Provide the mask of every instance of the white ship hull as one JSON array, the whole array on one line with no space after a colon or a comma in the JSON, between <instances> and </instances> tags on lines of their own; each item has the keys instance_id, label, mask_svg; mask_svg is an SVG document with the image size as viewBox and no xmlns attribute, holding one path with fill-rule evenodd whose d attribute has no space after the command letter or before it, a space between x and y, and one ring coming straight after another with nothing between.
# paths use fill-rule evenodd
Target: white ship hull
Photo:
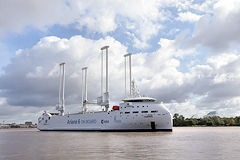
<instances>
[{"instance_id":1,"label":"white ship hull","mask_svg":"<svg viewBox=\"0 0 240 160\"><path fill-rule=\"evenodd\" d=\"M154 104L143 107L136 104L130 107L126 107L122 106L120 110L115 110L108 112L103 112L85 113L71 114L62 116L56 115L52 115L48 113L43 114L42 117L39 118L38 129L42 131L52 131L63 130L68 131L66 130L77 131L172 131L172 116L168 110L164 106L160 104Z\"/></svg>"}]
</instances>

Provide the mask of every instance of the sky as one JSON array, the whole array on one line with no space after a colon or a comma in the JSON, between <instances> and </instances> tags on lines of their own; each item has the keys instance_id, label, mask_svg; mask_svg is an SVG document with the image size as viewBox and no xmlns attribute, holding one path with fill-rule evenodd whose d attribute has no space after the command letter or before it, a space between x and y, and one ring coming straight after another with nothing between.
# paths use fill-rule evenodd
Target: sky
<instances>
[{"instance_id":1,"label":"sky","mask_svg":"<svg viewBox=\"0 0 240 160\"><path fill-rule=\"evenodd\" d=\"M212 111L217 111L219 116L240 116L240 18L240 0L234 0L130 0L126 1L120 0L40 0L0 0L0 122L10 123L14 122L21 123L28 121L36 122L38 117L45 110L53 112L58 100L59 70L59 63L66 62L66 92L65 96L66 112L79 112L81 102L81 91L82 67L88 66L88 99L93 102L100 94L100 48L109 45L109 85L111 105L117 105L124 97L124 60L123 55L127 53L133 53L132 60L132 71L133 77L142 95L153 97L165 104L172 114L178 113L188 117L195 115L201 117Z\"/></svg>"}]
</instances>

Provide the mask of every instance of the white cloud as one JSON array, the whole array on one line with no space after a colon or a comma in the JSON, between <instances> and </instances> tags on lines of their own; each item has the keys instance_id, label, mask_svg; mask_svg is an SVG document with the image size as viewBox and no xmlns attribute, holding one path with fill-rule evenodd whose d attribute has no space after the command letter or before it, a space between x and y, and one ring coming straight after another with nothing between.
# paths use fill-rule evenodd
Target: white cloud
<instances>
[{"instance_id":1,"label":"white cloud","mask_svg":"<svg viewBox=\"0 0 240 160\"><path fill-rule=\"evenodd\" d=\"M49 26L55 24L60 24L64 25L70 23L73 19L70 7L66 6L67 1L65 0L51 0L53 1L44 0L40 1L36 0L30 0L32 1L24 0L20 1L12 0L4 1L6 0L1 0L0 3L0 35L5 33L9 31L11 31L19 33L23 31L27 26L39 28L38 29L44 30Z\"/></svg>"},{"instance_id":2,"label":"white cloud","mask_svg":"<svg viewBox=\"0 0 240 160\"><path fill-rule=\"evenodd\" d=\"M44 76L43 75L43 70L42 72L43 68L40 66L38 66L36 67L34 72L30 72L26 74L26 77L29 78L36 78Z\"/></svg>"},{"instance_id":3,"label":"white cloud","mask_svg":"<svg viewBox=\"0 0 240 160\"><path fill-rule=\"evenodd\" d=\"M195 106L195 104L190 101L185 101L187 102L177 103L170 103L165 105L169 108L169 109L172 114L174 115L176 113L181 114L179 115L183 115L188 118L189 118L193 116L202 117L208 113L210 111L208 110L201 110Z\"/></svg>"},{"instance_id":4,"label":"white cloud","mask_svg":"<svg viewBox=\"0 0 240 160\"><path fill-rule=\"evenodd\" d=\"M174 7L182 11L180 20L186 20L195 21L198 17L195 15L185 11L192 8L195 4L191 2L174 0L169 1L161 0L150 0L152 1L144 0L140 1L136 0L129 0L127 3L122 0L117 1L111 0L103 1L97 0L90 0L86 1L82 0L78 0L74 1L68 0L39 1L35 0L30 1L26 0L19 2L15 0L3 1L0 1L0 35L10 32L22 33L28 26L42 30L46 30L55 24L66 26L70 24L74 25L78 29L82 30L84 28L90 33L98 32L105 35L110 32L114 32L118 28L123 29L121 30L132 32L135 36L132 42L135 47L148 47L150 44L146 45L151 38L157 35L159 31L165 27L165 22L173 20L173 16L168 7ZM137 45L139 44L146 44L144 45Z\"/></svg>"},{"instance_id":5,"label":"white cloud","mask_svg":"<svg viewBox=\"0 0 240 160\"><path fill-rule=\"evenodd\" d=\"M216 56L212 56L207 59L207 63L213 67L217 69L218 69L226 65L227 65L232 62L238 59L239 57L235 54L224 53Z\"/></svg>"},{"instance_id":6,"label":"white cloud","mask_svg":"<svg viewBox=\"0 0 240 160\"><path fill-rule=\"evenodd\" d=\"M202 3L198 4L200 3L194 3L190 5L190 8L204 13L210 14L214 11L212 10L215 3L219 1L220 0L205 0L207 1L202 1ZM196 0L195 2L197 2Z\"/></svg>"},{"instance_id":7,"label":"white cloud","mask_svg":"<svg viewBox=\"0 0 240 160\"><path fill-rule=\"evenodd\" d=\"M104 11L104 10L98 14L91 16L85 16L79 19L79 26L78 24L77 28L81 29L82 27L87 26L87 29L94 32L99 32L105 34L109 32L110 32L114 31L117 27L117 25L115 21L115 16L113 12Z\"/></svg>"},{"instance_id":8,"label":"white cloud","mask_svg":"<svg viewBox=\"0 0 240 160\"><path fill-rule=\"evenodd\" d=\"M124 29L128 28L121 24L134 23L135 28L133 31L141 42L146 43L152 36L156 34L160 28L160 21L167 19L167 15L158 8L164 3L160 1L140 1L132 0L127 2L123 1L114 1L110 0L106 1L101 1L91 0L87 1L81 0L74 1L68 0L39 1L35 0L30 1L24 0L20 2L13 0L7 1L0 1L0 34L4 34L9 31L20 33L27 27L34 27L38 29L44 30L53 25L56 24L64 25L73 24L80 30L84 27L90 32L96 32L104 34L115 31L117 27L121 27Z\"/></svg>"},{"instance_id":9,"label":"white cloud","mask_svg":"<svg viewBox=\"0 0 240 160\"><path fill-rule=\"evenodd\" d=\"M192 22L190 23L198 21L201 17L201 15L198 15L188 11L189 12L180 12L178 15L177 20L184 22Z\"/></svg>"},{"instance_id":10,"label":"white cloud","mask_svg":"<svg viewBox=\"0 0 240 160\"><path fill-rule=\"evenodd\" d=\"M197 45L209 48L213 50L218 52L222 52L224 50L231 48L233 44L236 44L240 42L239 34L240 32L239 28L240 24L240 1L236 0L231 0L227 1L223 0L221 0L214 4L213 14L208 14L202 17L196 25L192 38L189 39L189 44L192 45Z\"/></svg>"}]
</instances>

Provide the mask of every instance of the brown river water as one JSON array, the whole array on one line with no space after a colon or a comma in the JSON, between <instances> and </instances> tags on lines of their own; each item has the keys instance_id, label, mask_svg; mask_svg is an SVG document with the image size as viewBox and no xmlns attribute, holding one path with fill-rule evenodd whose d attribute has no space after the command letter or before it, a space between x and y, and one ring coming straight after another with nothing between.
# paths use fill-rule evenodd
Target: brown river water
<instances>
[{"instance_id":1,"label":"brown river water","mask_svg":"<svg viewBox=\"0 0 240 160\"><path fill-rule=\"evenodd\" d=\"M47 132L39 131L36 129L0 129L0 160L80 160L95 159L99 160L126 159L154 159L191 160L198 159L215 160L240 159L240 127L175 127L172 132L62 132Z\"/></svg>"}]
</instances>

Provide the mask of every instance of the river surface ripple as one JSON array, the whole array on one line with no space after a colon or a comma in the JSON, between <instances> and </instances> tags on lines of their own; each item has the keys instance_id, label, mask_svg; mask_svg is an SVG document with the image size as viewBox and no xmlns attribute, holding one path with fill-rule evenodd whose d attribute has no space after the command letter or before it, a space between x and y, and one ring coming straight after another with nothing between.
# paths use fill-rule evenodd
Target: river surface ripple
<instances>
[{"instance_id":1,"label":"river surface ripple","mask_svg":"<svg viewBox=\"0 0 240 160\"><path fill-rule=\"evenodd\" d=\"M176 160L209 159L213 160L240 159L240 127L175 127L172 132L55 132L43 132L36 129L0 129L0 160L56 160L105 159L169 159Z\"/></svg>"}]
</instances>

